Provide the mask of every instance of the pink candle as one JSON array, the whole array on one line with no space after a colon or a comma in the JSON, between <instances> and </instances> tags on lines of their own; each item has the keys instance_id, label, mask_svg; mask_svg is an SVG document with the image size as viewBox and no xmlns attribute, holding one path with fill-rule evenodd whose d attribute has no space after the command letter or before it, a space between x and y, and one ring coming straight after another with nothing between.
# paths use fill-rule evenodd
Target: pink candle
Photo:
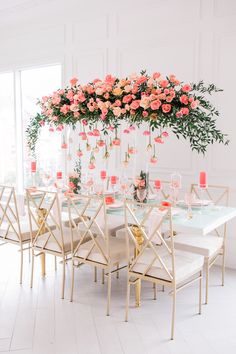
<instances>
[{"instance_id":1,"label":"pink candle","mask_svg":"<svg viewBox=\"0 0 236 354\"><path fill-rule=\"evenodd\" d=\"M202 171L201 171L199 175L199 186L203 188L207 187L206 186L206 172Z\"/></svg>"},{"instance_id":2,"label":"pink candle","mask_svg":"<svg viewBox=\"0 0 236 354\"><path fill-rule=\"evenodd\" d=\"M117 176L111 176L110 179L112 185L116 185L117 181Z\"/></svg>"},{"instance_id":3,"label":"pink candle","mask_svg":"<svg viewBox=\"0 0 236 354\"><path fill-rule=\"evenodd\" d=\"M100 172L100 176L102 180L105 180L107 176L106 171L107 170L103 170Z\"/></svg>"},{"instance_id":4,"label":"pink candle","mask_svg":"<svg viewBox=\"0 0 236 354\"><path fill-rule=\"evenodd\" d=\"M159 180L155 180L154 183L156 189L161 189L161 181Z\"/></svg>"},{"instance_id":5,"label":"pink candle","mask_svg":"<svg viewBox=\"0 0 236 354\"><path fill-rule=\"evenodd\" d=\"M63 172L59 171L57 173L57 179L62 179L62 173Z\"/></svg>"},{"instance_id":6,"label":"pink candle","mask_svg":"<svg viewBox=\"0 0 236 354\"><path fill-rule=\"evenodd\" d=\"M36 161L32 161L31 164L31 172L34 173L36 172Z\"/></svg>"}]
</instances>

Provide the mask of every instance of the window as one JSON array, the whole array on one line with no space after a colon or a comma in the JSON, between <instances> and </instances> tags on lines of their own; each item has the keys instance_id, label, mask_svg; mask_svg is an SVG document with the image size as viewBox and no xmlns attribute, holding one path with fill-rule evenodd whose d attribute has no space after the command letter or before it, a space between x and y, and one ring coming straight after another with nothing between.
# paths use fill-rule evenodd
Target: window
<instances>
[{"instance_id":1,"label":"window","mask_svg":"<svg viewBox=\"0 0 236 354\"><path fill-rule=\"evenodd\" d=\"M15 133L16 135L15 126L14 101L14 77L13 73L2 73L0 76L0 183L7 184L14 184L16 181L16 144Z\"/></svg>"},{"instance_id":2,"label":"window","mask_svg":"<svg viewBox=\"0 0 236 354\"><path fill-rule=\"evenodd\" d=\"M0 183L11 184L18 185L19 190L30 184L30 160L26 143L26 138L25 131L28 125L30 117L35 115L40 109L36 104L38 98L51 93L61 87L61 66L60 64L21 70L13 72L0 74ZM37 146L37 171L39 182L44 170L50 173L54 172L62 163L62 159L60 147L61 137L59 133L50 133L48 127L43 127Z\"/></svg>"},{"instance_id":3,"label":"window","mask_svg":"<svg viewBox=\"0 0 236 354\"><path fill-rule=\"evenodd\" d=\"M59 65L50 66L30 69L21 71L22 110L23 141L24 143L24 175L25 187L31 183L30 168L30 161L26 144L25 131L28 125L30 117L34 116L41 109L36 104L38 99L51 93L61 87L61 66ZM40 178L42 178L44 172L50 175L60 168L59 167L61 163L61 151L60 147L61 143L61 134L58 132L49 133L49 126L42 127L40 138L37 144L37 182L40 183Z\"/></svg>"}]
</instances>

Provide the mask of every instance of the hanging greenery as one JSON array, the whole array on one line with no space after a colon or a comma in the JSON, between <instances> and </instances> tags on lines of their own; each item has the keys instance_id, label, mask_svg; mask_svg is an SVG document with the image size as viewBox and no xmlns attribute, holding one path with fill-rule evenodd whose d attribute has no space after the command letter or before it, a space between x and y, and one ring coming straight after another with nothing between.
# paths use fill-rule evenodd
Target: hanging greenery
<instances>
[{"instance_id":1,"label":"hanging greenery","mask_svg":"<svg viewBox=\"0 0 236 354\"><path fill-rule=\"evenodd\" d=\"M139 126L144 122L148 123L151 131L169 129L179 138L189 139L191 149L205 154L208 145L216 142L228 144L227 137L217 128L216 123L219 113L206 96L221 91L213 84L206 86L203 82L188 84L181 82L173 75L163 78L158 71L149 76L145 70L139 74L120 79L107 74L104 80L97 79L84 85L78 83L78 78L72 78L68 87L55 91L51 95L42 97L38 102L41 112L31 119L27 132L28 147L34 156L35 150L41 127L45 125L49 126L50 131L62 131L67 124L75 128L79 122L97 136L101 134L106 135L112 131L116 132L119 125L125 121L131 126Z\"/></svg>"}]
</instances>

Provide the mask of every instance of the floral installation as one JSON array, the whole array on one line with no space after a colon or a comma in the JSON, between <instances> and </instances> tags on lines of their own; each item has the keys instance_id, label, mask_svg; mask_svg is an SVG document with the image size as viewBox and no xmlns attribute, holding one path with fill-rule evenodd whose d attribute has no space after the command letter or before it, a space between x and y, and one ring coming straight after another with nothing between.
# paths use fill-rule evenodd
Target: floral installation
<instances>
[{"instance_id":1,"label":"floral installation","mask_svg":"<svg viewBox=\"0 0 236 354\"><path fill-rule=\"evenodd\" d=\"M121 79L111 75L107 75L104 80L96 79L84 85L78 83L78 78L72 78L69 86L63 89L59 89L50 95L42 97L38 102L41 112L32 118L27 129L27 136L28 146L32 154L35 155L36 144L42 127L47 125L51 132L56 131L62 132L65 126L69 125L75 128L79 122L81 126L80 138L87 142L87 150L90 151L89 137L95 137L97 149L106 146L105 155L108 151L108 144L105 139L107 135L112 136L109 146L119 147L121 142L118 132L121 123L126 122L128 127L122 132L128 134L145 122L150 128L144 132L144 137L154 135L154 142L162 145L168 134L166 130L170 130L179 138L189 139L191 149L205 154L208 145L216 142L228 144L226 136L215 126L219 113L206 96L216 92L222 91L213 84L205 86L203 82L187 84L178 80L174 74L164 77L158 72L149 75L143 70L139 75L135 74ZM63 142L65 149L67 143Z\"/></svg>"}]
</instances>

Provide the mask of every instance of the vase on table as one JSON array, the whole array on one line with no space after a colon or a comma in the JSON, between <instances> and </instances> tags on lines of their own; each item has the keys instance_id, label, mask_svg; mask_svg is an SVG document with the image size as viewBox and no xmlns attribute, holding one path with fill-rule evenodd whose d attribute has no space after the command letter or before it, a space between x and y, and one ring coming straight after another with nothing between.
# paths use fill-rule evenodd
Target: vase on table
<instances>
[{"instance_id":1,"label":"vase on table","mask_svg":"<svg viewBox=\"0 0 236 354\"><path fill-rule=\"evenodd\" d=\"M137 202L146 203L147 203L148 198L149 186L149 173L142 170L141 169L140 175L136 177L133 185L134 189L133 193L133 197Z\"/></svg>"}]
</instances>

